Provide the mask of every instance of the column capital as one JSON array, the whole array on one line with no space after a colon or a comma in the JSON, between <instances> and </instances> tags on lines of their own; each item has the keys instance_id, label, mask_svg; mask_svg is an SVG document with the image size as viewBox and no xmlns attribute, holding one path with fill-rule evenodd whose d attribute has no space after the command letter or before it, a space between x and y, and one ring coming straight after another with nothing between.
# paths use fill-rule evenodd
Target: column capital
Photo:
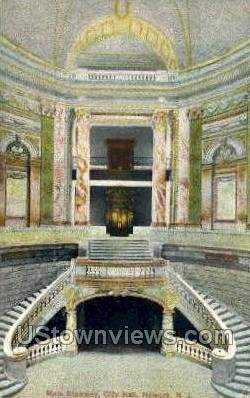
<instances>
[{"instance_id":1,"label":"column capital","mask_svg":"<svg viewBox=\"0 0 250 398\"><path fill-rule=\"evenodd\" d=\"M78 292L76 288L72 287L67 287L69 288L64 289L63 293L65 298L66 305L66 309L67 313L71 313L76 311L76 307L78 298Z\"/></svg>"},{"instance_id":2,"label":"column capital","mask_svg":"<svg viewBox=\"0 0 250 398\"><path fill-rule=\"evenodd\" d=\"M66 112L66 108L65 105L61 104L55 104L54 109L54 116L57 117L62 118L60 117L65 116Z\"/></svg>"},{"instance_id":3,"label":"column capital","mask_svg":"<svg viewBox=\"0 0 250 398\"><path fill-rule=\"evenodd\" d=\"M153 115L153 122L154 130L160 133L165 133L166 129L167 119L169 111L165 109L158 109L157 111L156 109Z\"/></svg>"},{"instance_id":4,"label":"column capital","mask_svg":"<svg viewBox=\"0 0 250 398\"><path fill-rule=\"evenodd\" d=\"M163 313L167 315L170 315L174 313L174 310L178 302L179 297L177 293L174 290L170 289L164 289L161 294L161 299L163 306Z\"/></svg>"},{"instance_id":5,"label":"column capital","mask_svg":"<svg viewBox=\"0 0 250 398\"><path fill-rule=\"evenodd\" d=\"M188 117L190 120L193 119L201 119L203 116L203 112L204 112L203 108L199 107L195 108L193 108L188 110Z\"/></svg>"},{"instance_id":6,"label":"column capital","mask_svg":"<svg viewBox=\"0 0 250 398\"><path fill-rule=\"evenodd\" d=\"M55 103L51 101L43 100L41 100L40 103L40 107L41 115L46 116L54 117L55 107Z\"/></svg>"},{"instance_id":7,"label":"column capital","mask_svg":"<svg viewBox=\"0 0 250 398\"><path fill-rule=\"evenodd\" d=\"M83 107L77 107L74 109L75 113L77 119L84 119L89 120L91 116L90 112L85 108Z\"/></svg>"}]
</instances>

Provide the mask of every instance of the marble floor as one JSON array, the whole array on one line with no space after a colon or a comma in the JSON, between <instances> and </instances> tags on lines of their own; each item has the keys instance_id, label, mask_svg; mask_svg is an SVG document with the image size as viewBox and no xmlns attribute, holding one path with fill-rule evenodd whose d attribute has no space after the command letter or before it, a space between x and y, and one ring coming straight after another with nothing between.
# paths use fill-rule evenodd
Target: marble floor
<instances>
[{"instance_id":1,"label":"marble floor","mask_svg":"<svg viewBox=\"0 0 250 398\"><path fill-rule=\"evenodd\" d=\"M15 397L20 398L46 398L51 397L62 398L66 397L103 398L207 398L215 398L216 396L210 385L211 371L205 367L181 357L166 358L157 353L146 352L132 353L103 353L102 352L84 352L74 357L58 356L39 363L28 369L29 384Z\"/></svg>"}]
</instances>

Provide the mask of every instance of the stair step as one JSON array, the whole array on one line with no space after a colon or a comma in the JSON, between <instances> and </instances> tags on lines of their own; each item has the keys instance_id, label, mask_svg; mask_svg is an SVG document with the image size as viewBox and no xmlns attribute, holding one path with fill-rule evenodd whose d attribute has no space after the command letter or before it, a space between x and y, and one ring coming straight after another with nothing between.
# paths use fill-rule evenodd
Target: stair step
<instances>
[{"instance_id":1,"label":"stair step","mask_svg":"<svg viewBox=\"0 0 250 398\"><path fill-rule=\"evenodd\" d=\"M3 331L8 331L10 327L11 326L3 322L0 322L0 329Z\"/></svg>"},{"instance_id":2,"label":"stair step","mask_svg":"<svg viewBox=\"0 0 250 398\"><path fill-rule=\"evenodd\" d=\"M233 328L235 326L242 324L242 319L241 319L236 316L235 319L228 320L226 323L226 324L228 327L232 327Z\"/></svg>"},{"instance_id":3,"label":"stair step","mask_svg":"<svg viewBox=\"0 0 250 398\"><path fill-rule=\"evenodd\" d=\"M241 375L248 375L249 379L250 377L250 368L237 368L236 366L236 374Z\"/></svg>"},{"instance_id":4,"label":"stair step","mask_svg":"<svg viewBox=\"0 0 250 398\"><path fill-rule=\"evenodd\" d=\"M250 352L247 353L243 352L237 352L236 355L236 359L243 360L249 360L249 364L250 362Z\"/></svg>"},{"instance_id":5,"label":"stair step","mask_svg":"<svg viewBox=\"0 0 250 398\"><path fill-rule=\"evenodd\" d=\"M7 325L12 326L15 321L16 320L7 315L3 315L1 318L1 321L7 324Z\"/></svg>"},{"instance_id":6,"label":"stair step","mask_svg":"<svg viewBox=\"0 0 250 398\"><path fill-rule=\"evenodd\" d=\"M233 333L237 334L235 333L243 331L247 331L249 330L249 326L248 326L244 324L240 324L242 325L238 325L234 327L231 327L231 328L233 332Z\"/></svg>"},{"instance_id":7,"label":"stair step","mask_svg":"<svg viewBox=\"0 0 250 398\"><path fill-rule=\"evenodd\" d=\"M243 392L236 392L234 388L233 391L231 388L227 386L228 387L223 386L219 386L214 383L212 383L213 388L218 392L219 392L220 396L223 396L229 398L243 398L242 393Z\"/></svg>"},{"instance_id":8,"label":"stair step","mask_svg":"<svg viewBox=\"0 0 250 398\"><path fill-rule=\"evenodd\" d=\"M14 382L14 384L3 391L2 392L2 397L4 398L11 397L18 392L24 387L24 383L18 383Z\"/></svg>"},{"instance_id":9,"label":"stair step","mask_svg":"<svg viewBox=\"0 0 250 398\"><path fill-rule=\"evenodd\" d=\"M19 318L21 314L19 312L12 310L9 311L5 314L10 317L15 321Z\"/></svg>"},{"instance_id":10,"label":"stair step","mask_svg":"<svg viewBox=\"0 0 250 398\"><path fill-rule=\"evenodd\" d=\"M24 307L20 305L17 305L13 307L12 310L20 314L20 315L24 312L25 308Z\"/></svg>"},{"instance_id":11,"label":"stair step","mask_svg":"<svg viewBox=\"0 0 250 398\"><path fill-rule=\"evenodd\" d=\"M234 391L243 394L241 393L245 393L248 392L248 388L247 386L242 384L238 382L231 382L227 384L227 387Z\"/></svg>"},{"instance_id":12,"label":"stair step","mask_svg":"<svg viewBox=\"0 0 250 398\"><path fill-rule=\"evenodd\" d=\"M11 387L15 384L17 383L15 381L11 381L7 379L0 381L0 391L5 389L9 387Z\"/></svg>"},{"instance_id":13,"label":"stair step","mask_svg":"<svg viewBox=\"0 0 250 398\"><path fill-rule=\"evenodd\" d=\"M242 361L239 359L237 359L236 362L236 367L239 369L244 369L242 368L246 369L249 369L250 367L249 362L247 361Z\"/></svg>"},{"instance_id":14,"label":"stair step","mask_svg":"<svg viewBox=\"0 0 250 398\"><path fill-rule=\"evenodd\" d=\"M246 352L250 353L250 345L246 344L245 345L239 346L237 346L237 353Z\"/></svg>"},{"instance_id":15,"label":"stair step","mask_svg":"<svg viewBox=\"0 0 250 398\"><path fill-rule=\"evenodd\" d=\"M242 384L249 385L250 387L250 376L248 376L236 375L234 379L237 382L244 383Z\"/></svg>"},{"instance_id":16,"label":"stair step","mask_svg":"<svg viewBox=\"0 0 250 398\"><path fill-rule=\"evenodd\" d=\"M242 338L249 338L250 336L250 331L246 330L247 331L243 331L235 332L234 334L237 342L238 338L240 340Z\"/></svg>"},{"instance_id":17,"label":"stair step","mask_svg":"<svg viewBox=\"0 0 250 398\"><path fill-rule=\"evenodd\" d=\"M243 346L248 345L249 347L250 343L250 337L245 337L247 338L238 339L237 342L237 346Z\"/></svg>"}]
</instances>

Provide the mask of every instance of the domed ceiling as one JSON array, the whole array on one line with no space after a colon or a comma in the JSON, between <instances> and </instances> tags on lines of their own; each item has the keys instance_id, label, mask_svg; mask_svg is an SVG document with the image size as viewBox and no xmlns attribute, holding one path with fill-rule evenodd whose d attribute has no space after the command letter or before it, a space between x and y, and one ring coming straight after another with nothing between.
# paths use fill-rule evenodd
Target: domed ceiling
<instances>
[{"instance_id":1,"label":"domed ceiling","mask_svg":"<svg viewBox=\"0 0 250 398\"><path fill-rule=\"evenodd\" d=\"M247 41L249 34L249 21L250 1L244 0L130 0L130 14L134 17L146 21L151 25L165 34L172 44L173 50L177 57L180 68L190 67L223 55L238 46ZM0 20L1 32L4 36L41 58L57 66L64 67L71 49L80 33L89 25L100 19L113 15L114 1L108 0L1 0ZM151 46L135 37L126 36L125 34L107 38L101 42L93 43L79 52L76 65L77 68L124 69L164 69L164 63L158 52ZM126 7L126 0L119 0L117 4L122 13Z\"/></svg>"}]
</instances>

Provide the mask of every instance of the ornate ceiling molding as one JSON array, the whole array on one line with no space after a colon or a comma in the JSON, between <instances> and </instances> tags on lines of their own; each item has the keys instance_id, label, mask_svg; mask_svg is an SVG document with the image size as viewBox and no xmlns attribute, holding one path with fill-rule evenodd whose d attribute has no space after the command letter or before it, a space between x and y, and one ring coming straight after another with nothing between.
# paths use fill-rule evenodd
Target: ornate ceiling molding
<instances>
[{"instance_id":1,"label":"ornate ceiling molding","mask_svg":"<svg viewBox=\"0 0 250 398\"><path fill-rule=\"evenodd\" d=\"M157 53L162 57L167 69L173 70L178 68L178 61L171 42L162 31L150 23L140 18L132 16L128 7L124 14L120 14L116 8L113 15L108 17L102 18L87 26L78 36L69 53L66 64L66 68L69 70L76 68L76 61L79 54L90 46L106 39L120 35L126 35L131 36L143 41Z\"/></svg>"}]
</instances>

